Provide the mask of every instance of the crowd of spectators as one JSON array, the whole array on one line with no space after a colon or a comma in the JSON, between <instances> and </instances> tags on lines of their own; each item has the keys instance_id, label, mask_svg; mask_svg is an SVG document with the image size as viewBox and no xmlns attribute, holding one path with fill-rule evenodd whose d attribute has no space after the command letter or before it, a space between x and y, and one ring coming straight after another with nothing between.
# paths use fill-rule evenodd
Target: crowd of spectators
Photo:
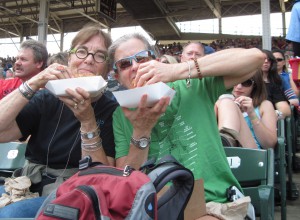
<instances>
[{"instance_id":1,"label":"crowd of spectators","mask_svg":"<svg viewBox=\"0 0 300 220\"><path fill-rule=\"evenodd\" d=\"M262 49L262 37L256 37L254 38L245 38L227 39L215 40L208 44L203 43L206 47L208 49L209 53L213 51L217 51L230 48L257 48ZM183 43L178 42L174 42L170 44L158 44L156 45L161 55L168 54L166 55L171 55L178 59L182 52L183 47ZM272 37L272 50L276 49L285 50L287 55L292 55L292 44L287 42L283 37ZM0 64L1 62L0 71L5 79L5 74L6 70L12 67L15 61L15 57L11 57L3 58L0 57Z\"/></svg>"},{"instance_id":2,"label":"crowd of spectators","mask_svg":"<svg viewBox=\"0 0 300 220\"><path fill-rule=\"evenodd\" d=\"M202 42L205 46L208 46L214 49L214 51L217 51L230 48L257 48L262 49L262 38L260 37L256 37L254 38L245 38L227 39L215 40L208 44L205 44ZM161 54L166 54L176 56L182 53L182 44L179 42L174 42L171 44L157 44L157 46ZM279 49L287 51L287 52L292 51L292 46L282 37L273 37L272 40L272 50L275 49Z\"/></svg>"}]
</instances>

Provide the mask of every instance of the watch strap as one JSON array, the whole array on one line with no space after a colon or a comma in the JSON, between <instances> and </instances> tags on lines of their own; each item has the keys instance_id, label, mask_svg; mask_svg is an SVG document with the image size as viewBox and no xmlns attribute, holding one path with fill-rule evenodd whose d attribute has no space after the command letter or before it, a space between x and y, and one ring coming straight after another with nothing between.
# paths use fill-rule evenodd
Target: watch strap
<instances>
[{"instance_id":1,"label":"watch strap","mask_svg":"<svg viewBox=\"0 0 300 220\"><path fill-rule=\"evenodd\" d=\"M87 132L81 132L81 138L84 139L89 139L87 140L93 139L98 136L100 135L100 130L98 126L97 129L93 130L95 131Z\"/></svg>"},{"instance_id":2,"label":"watch strap","mask_svg":"<svg viewBox=\"0 0 300 220\"><path fill-rule=\"evenodd\" d=\"M135 146L141 149L145 149L146 147L146 146L144 147L141 146L141 142L143 141L147 141L149 143L146 145L149 146L151 142L151 137L141 137L140 139L136 139L133 137L132 136L130 142Z\"/></svg>"}]
</instances>

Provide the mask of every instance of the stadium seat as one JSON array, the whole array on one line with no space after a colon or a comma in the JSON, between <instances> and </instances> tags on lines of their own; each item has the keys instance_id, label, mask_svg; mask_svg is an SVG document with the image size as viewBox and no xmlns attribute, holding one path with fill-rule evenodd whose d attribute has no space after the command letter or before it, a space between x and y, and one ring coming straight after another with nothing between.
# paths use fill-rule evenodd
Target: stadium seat
<instances>
[{"instance_id":1,"label":"stadium seat","mask_svg":"<svg viewBox=\"0 0 300 220\"><path fill-rule=\"evenodd\" d=\"M293 125L292 118L290 117L286 117L285 120L285 130L286 144L287 148L286 151L287 171L288 176L287 189L287 198L291 200L295 200L299 198L299 190L298 190L296 185L293 181L293 169L292 165L293 155L293 147L295 143L293 141L292 127Z\"/></svg>"},{"instance_id":2,"label":"stadium seat","mask_svg":"<svg viewBox=\"0 0 300 220\"><path fill-rule=\"evenodd\" d=\"M12 173L15 169L23 167L25 163L25 152L27 143L15 142L9 142L7 143L0 143L0 176L4 177L8 177L12 175Z\"/></svg>"},{"instance_id":3,"label":"stadium seat","mask_svg":"<svg viewBox=\"0 0 300 220\"><path fill-rule=\"evenodd\" d=\"M225 147L225 152L232 171L235 176L241 185L244 192L244 195L249 196L254 207L256 216L260 216L260 220L265 220L274 219L274 154L273 149L262 150L256 149L243 148L233 147Z\"/></svg>"},{"instance_id":4,"label":"stadium seat","mask_svg":"<svg viewBox=\"0 0 300 220\"><path fill-rule=\"evenodd\" d=\"M282 220L286 220L286 168L285 147L286 144L285 139L285 124L284 119L282 119L277 121L277 133L278 139L277 144L274 150L274 189L275 205L280 205L281 207L281 218Z\"/></svg>"}]
</instances>

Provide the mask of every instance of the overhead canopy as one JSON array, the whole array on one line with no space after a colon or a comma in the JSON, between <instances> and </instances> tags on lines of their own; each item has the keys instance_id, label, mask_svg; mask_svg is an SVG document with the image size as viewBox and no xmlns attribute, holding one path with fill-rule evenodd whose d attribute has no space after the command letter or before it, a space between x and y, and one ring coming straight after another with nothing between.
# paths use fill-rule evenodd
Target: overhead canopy
<instances>
[{"instance_id":1,"label":"overhead canopy","mask_svg":"<svg viewBox=\"0 0 300 220\"><path fill-rule=\"evenodd\" d=\"M108 28L123 27L139 25L153 36L154 40L199 39L210 37L210 35L192 34L181 33L175 23L180 22L206 19L230 17L236 16L260 14L261 10L260 0L116 0L117 4L116 11L116 20L113 21L100 14L96 6L96 0L49 0L49 14L47 23L49 34L75 32L79 30L83 25L89 22L98 22ZM21 37L38 35L38 29L41 24L40 17L40 1L34 0L0 0L0 38L15 37ZM282 0L270 0L270 13L290 11L292 6L291 1L284 4ZM111 3L111 0L101 0L102 2Z\"/></svg>"}]
</instances>

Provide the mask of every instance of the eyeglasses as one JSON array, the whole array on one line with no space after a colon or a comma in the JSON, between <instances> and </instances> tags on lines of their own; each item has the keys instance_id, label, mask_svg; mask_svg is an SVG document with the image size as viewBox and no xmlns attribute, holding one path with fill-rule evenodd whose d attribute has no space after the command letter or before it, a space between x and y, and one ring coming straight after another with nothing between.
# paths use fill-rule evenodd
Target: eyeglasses
<instances>
[{"instance_id":1,"label":"eyeglasses","mask_svg":"<svg viewBox=\"0 0 300 220\"><path fill-rule=\"evenodd\" d=\"M253 85L254 84L254 80L253 79L249 79L245 81L240 84L244 87L249 87Z\"/></svg>"},{"instance_id":2,"label":"eyeglasses","mask_svg":"<svg viewBox=\"0 0 300 220\"><path fill-rule=\"evenodd\" d=\"M123 70L131 66L132 66L132 62L133 58L137 63L142 63L146 62L155 58L154 53L153 51L149 50L144 50L146 51L142 51L134 55L127 57L124 58L119 60L114 63L113 68L116 72L118 69Z\"/></svg>"},{"instance_id":3,"label":"eyeglasses","mask_svg":"<svg viewBox=\"0 0 300 220\"><path fill-rule=\"evenodd\" d=\"M279 62L283 61L285 59L281 58L276 58L276 61Z\"/></svg>"},{"instance_id":4,"label":"eyeglasses","mask_svg":"<svg viewBox=\"0 0 300 220\"><path fill-rule=\"evenodd\" d=\"M71 50L70 49L70 53L74 53L75 54L77 58L81 59L85 59L86 58L90 55L92 55L93 58L95 62L100 63L102 63L106 61L107 60L107 56L101 52L99 51L95 53L90 53L86 50L88 49L83 48L79 48L75 49L75 48Z\"/></svg>"}]
</instances>

